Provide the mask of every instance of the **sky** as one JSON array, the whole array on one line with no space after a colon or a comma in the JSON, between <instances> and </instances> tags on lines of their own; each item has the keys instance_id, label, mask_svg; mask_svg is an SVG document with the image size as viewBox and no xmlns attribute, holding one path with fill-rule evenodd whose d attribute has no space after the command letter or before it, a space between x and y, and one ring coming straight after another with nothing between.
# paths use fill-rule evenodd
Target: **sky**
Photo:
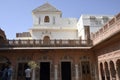
<instances>
[{"instance_id":1,"label":"sky","mask_svg":"<svg viewBox=\"0 0 120 80\"><path fill-rule=\"evenodd\" d=\"M26 32L33 26L32 11L34 9L42 5L47 2L57 8L57 9L62 11L62 17L65 18L78 18L79 20L80 15L83 14L100 15L115 15L119 13L120 13L120 0L0 0L0 28L5 31L7 39L15 39L16 37L16 33Z\"/></svg>"}]
</instances>

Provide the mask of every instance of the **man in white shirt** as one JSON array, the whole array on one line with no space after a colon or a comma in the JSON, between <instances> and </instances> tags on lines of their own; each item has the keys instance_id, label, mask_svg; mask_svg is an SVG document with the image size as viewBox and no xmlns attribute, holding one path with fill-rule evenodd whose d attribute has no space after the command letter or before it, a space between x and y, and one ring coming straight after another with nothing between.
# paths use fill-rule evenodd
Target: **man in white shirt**
<instances>
[{"instance_id":1,"label":"man in white shirt","mask_svg":"<svg viewBox=\"0 0 120 80\"><path fill-rule=\"evenodd\" d=\"M28 66L26 70L25 68L25 72L26 76L25 75L26 79L27 80L31 80L31 70L29 66Z\"/></svg>"}]
</instances>

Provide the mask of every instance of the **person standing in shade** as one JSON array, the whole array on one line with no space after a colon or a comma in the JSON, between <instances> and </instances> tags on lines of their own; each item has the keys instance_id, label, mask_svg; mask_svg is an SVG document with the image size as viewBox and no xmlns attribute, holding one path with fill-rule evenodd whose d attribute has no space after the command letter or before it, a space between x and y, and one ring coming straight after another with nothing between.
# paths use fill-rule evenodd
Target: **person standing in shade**
<instances>
[{"instance_id":1,"label":"person standing in shade","mask_svg":"<svg viewBox=\"0 0 120 80\"><path fill-rule=\"evenodd\" d=\"M31 80L31 70L29 66L27 66L26 70L25 68L25 73L26 75L25 76L26 80Z\"/></svg>"},{"instance_id":2,"label":"person standing in shade","mask_svg":"<svg viewBox=\"0 0 120 80\"><path fill-rule=\"evenodd\" d=\"M8 63L8 67L7 71L8 75L7 80L12 80L12 76L13 70L11 66L11 63Z\"/></svg>"},{"instance_id":3,"label":"person standing in shade","mask_svg":"<svg viewBox=\"0 0 120 80\"><path fill-rule=\"evenodd\" d=\"M8 76L8 63L5 63L4 70L3 68L2 75L2 80L7 80Z\"/></svg>"},{"instance_id":4,"label":"person standing in shade","mask_svg":"<svg viewBox=\"0 0 120 80\"><path fill-rule=\"evenodd\" d=\"M2 80L2 70L0 70L0 80Z\"/></svg>"}]
</instances>

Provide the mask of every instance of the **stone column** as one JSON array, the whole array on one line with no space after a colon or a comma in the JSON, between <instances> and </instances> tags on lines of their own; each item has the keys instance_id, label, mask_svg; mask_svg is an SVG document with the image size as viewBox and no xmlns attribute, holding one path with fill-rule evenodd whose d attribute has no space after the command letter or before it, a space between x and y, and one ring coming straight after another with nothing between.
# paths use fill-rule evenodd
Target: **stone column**
<instances>
[{"instance_id":1,"label":"stone column","mask_svg":"<svg viewBox=\"0 0 120 80\"><path fill-rule=\"evenodd\" d=\"M108 64L108 67L110 76L110 80L112 79L110 67L110 64Z\"/></svg>"},{"instance_id":2,"label":"stone column","mask_svg":"<svg viewBox=\"0 0 120 80\"><path fill-rule=\"evenodd\" d=\"M78 65L76 63L75 67L75 71L76 77L75 75L75 80L79 80L79 75L78 71L79 73L78 69Z\"/></svg>"},{"instance_id":3,"label":"stone column","mask_svg":"<svg viewBox=\"0 0 120 80\"><path fill-rule=\"evenodd\" d=\"M33 69L32 78L32 80L35 80L35 69Z\"/></svg>"},{"instance_id":4,"label":"stone column","mask_svg":"<svg viewBox=\"0 0 120 80\"><path fill-rule=\"evenodd\" d=\"M99 62L98 64L98 70L99 76L99 80L103 80L101 78L102 75L101 74L101 67Z\"/></svg>"},{"instance_id":5,"label":"stone column","mask_svg":"<svg viewBox=\"0 0 120 80\"><path fill-rule=\"evenodd\" d=\"M116 63L116 61L114 61L114 65L116 73L116 80L119 80L117 68Z\"/></svg>"},{"instance_id":6,"label":"stone column","mask_svg":"<svg viewBox=\"0 0 120 80\"><path fill-rule=\"evenodd\" d=\"M98 78L100 71L98 73L98 69L100 68L97 68L99 64L97 65L94 64L94 65L93 69L94 67L93 71L95 76L94 79L96 80L100 80Z\"/></svg>"},{"instance_id":7,"label":"stone column","mask_svg":"<svg viewBox=\"0 0 120 80\"><path fill-rule=\"evenodd\" d=\"M103 62L103 68L105 79L106 80L107 80L106 75L105 66Z\"/></svg>"},{"instance_id":8,"label":"stone column","mask_svg":"<svg viewBox=\"0 0 120 80\"><path fill-rule=\"evenodd\" d=\"M55 70L54 75L54 80L58 80L58 65L55 65L54 67L55 69L54 72Z\"/></svg>"}]
</instances>

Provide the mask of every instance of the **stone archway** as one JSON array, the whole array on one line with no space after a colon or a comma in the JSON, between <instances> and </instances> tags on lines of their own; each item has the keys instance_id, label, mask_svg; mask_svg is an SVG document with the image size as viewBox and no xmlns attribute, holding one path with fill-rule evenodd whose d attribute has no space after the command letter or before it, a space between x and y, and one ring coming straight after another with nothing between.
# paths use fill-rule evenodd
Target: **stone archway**
<instances>
[{"instance_id":1,"label":"stone archway","mask_svg":"<svg viewBox=\"0 0 120 80\"><path fill-rule=\"evenodd\" d=\"M101 80L105 80L105 75L103 67L103 65L104 64L100 63L100 70L101 76Z\"/></svg>"},{"instance_id":2,"label":"stone archway","mask_svg":"<svg viewBox=\"0 0 120 80\"><path fill-rule=\"evenodd\" d=\"M110 61L109 65L110 63L110 71L112 79L112 80L116 80L116 73L115 66L113 62L114 61Z\"/></svg>"},{"instance_id":3,"label":"stone archway","mask_svg":"<svg viewBox=\"0 0 120 80\"><path fill-rule=\"evenodd\" d=\"M108 80L110 80L110 75L108 67L108 63L106 61L104 64L105 68L105 72L106 78Z\"/></svg>"},{"instance_id":4,"label":"stone archway","mask_svg":"<svg viewBox=\"0 0 120 80\"><path fill-rule=\"evenodd\" d=\"M116 63L117 71L117 72L119 79L120 80L120 59L118 59Z\"/></svg>"}]
</instances>

